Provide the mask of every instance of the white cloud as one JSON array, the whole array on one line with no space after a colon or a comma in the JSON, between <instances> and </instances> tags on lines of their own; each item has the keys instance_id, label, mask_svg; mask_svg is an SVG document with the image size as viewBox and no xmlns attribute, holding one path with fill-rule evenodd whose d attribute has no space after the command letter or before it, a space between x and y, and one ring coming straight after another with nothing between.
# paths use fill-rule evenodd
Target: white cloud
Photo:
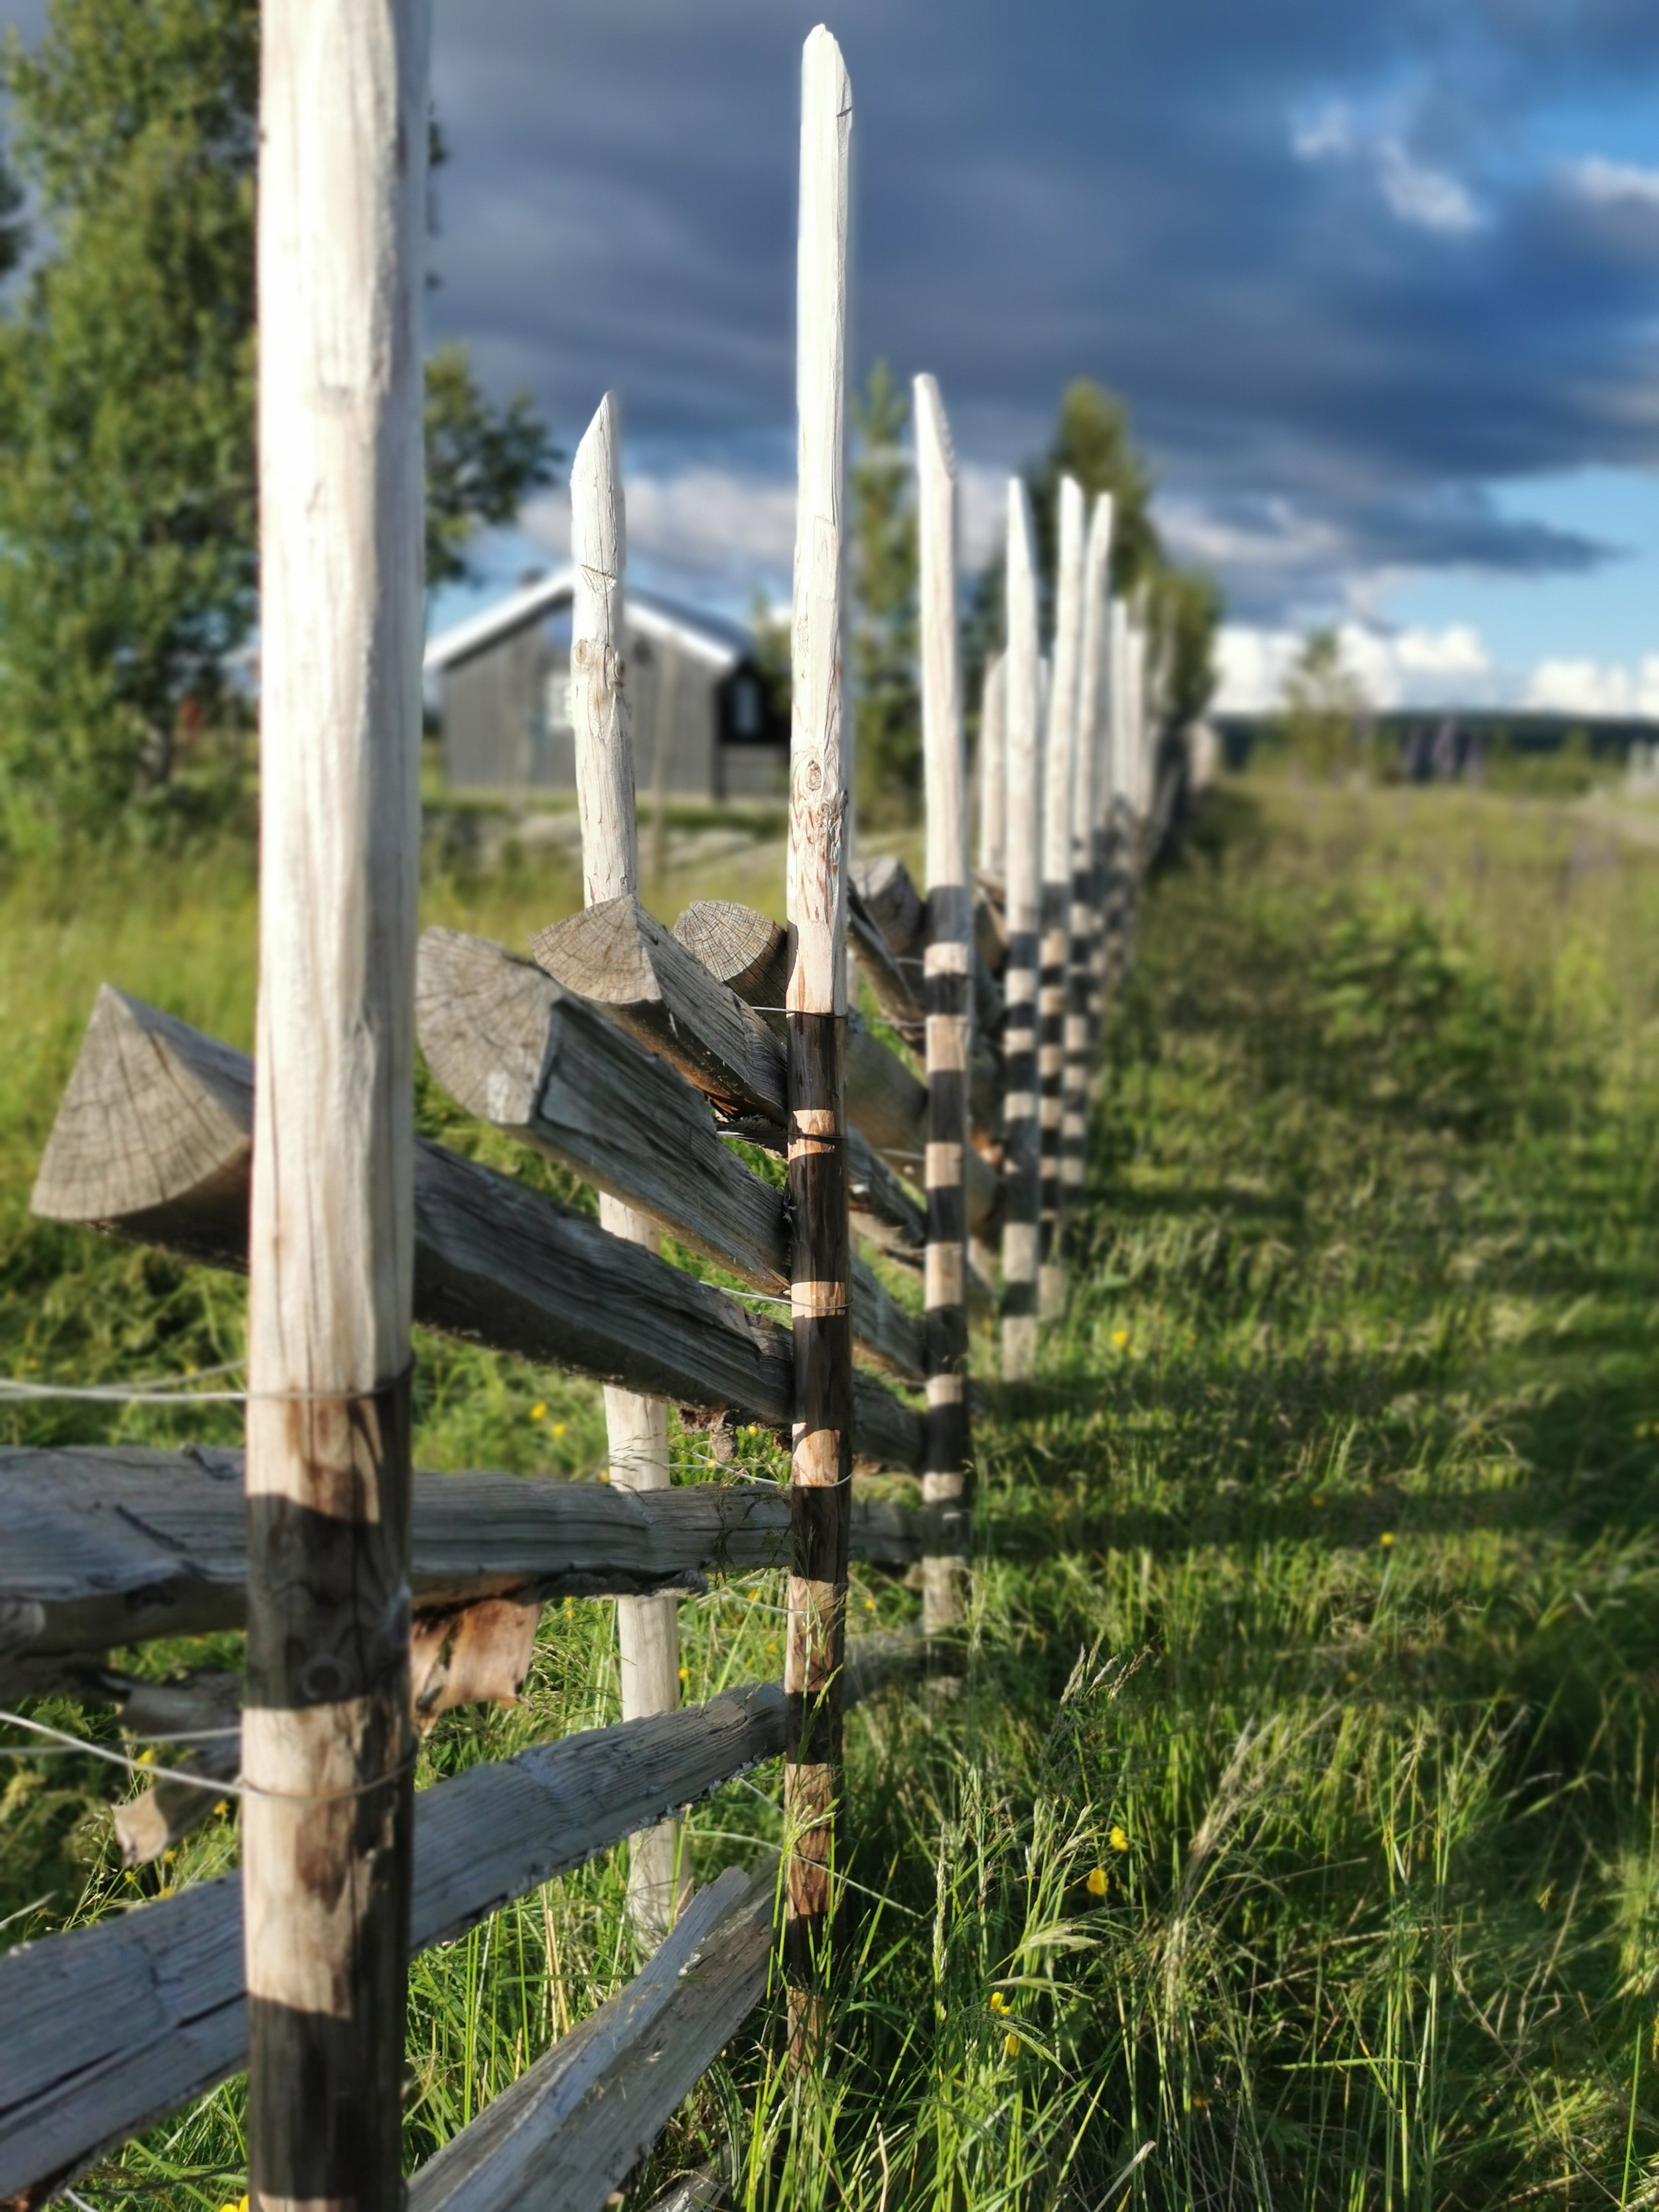
<instances>
[{"instance_id":1,"label":"white cloud","mask_svg":"<svg viewBox=\"0 0 1659 2212\"><path fill-rule=\"evenodd\" d=\"M1444 236L1465 235L1482 227L1484 218L1471 194L1457 178L1419 159L1398 131L1358 125L1347 104L1337 100L1291 125L1291 150L1304 162L1352 161L1368 168L1386 205L1400 222Z\"/></svg>"},{"instance_id":2,"label":"white cloud","mask_svg":"<svg viewBox=\"0 0 1659 2212\"><path fill-rule=\"evenodd\" d=\"M1355 135L1351 112L1345 102L1333 101L1303 122L1292 125L1291 147L1297 157L1306 162L1344 155L1354 151Z\"/></svg>"},{"instance_id":3,"label":"white cloud","mask_svg":"<svg viewBox=\"0 0 1659 2212\"><path fill-rule=\"evenodd\" d=\"M1480 228L1483 220L1469 193L1458 179L1418 161L1399 139L1389 137L1378 141L1374 157L1378 185L1391 211L1402 222L1443 235L1466 234Z\"/></svg>"},{"instance_id":4,"label":"white cloud","mask_svg":"<svg viewBox=\"0 0 1659 2212\"><path fill-rule=\"evenodd\" d=\"M1471 625L1454 623L1435 630L1418 625L1393 632L1350 620L1338 626L1343 660L1374 708L1486 702L1492 693L1493 670L1484 641ZM1301 632L1230 623L1224 625L1217 645L1220 678L1217 704L1221 712L1261 713L1279 704L1286 672L1305 641Z\"/></svg>"},{"instance_id":5,"label":"white cloud","mask_svg":"<svg viewBox=\"0 0 1659 2212\"><path fill-rule=\"evenodd\" d=\"M626 475L624 482L627 537L630 557L695 581L726 599L758 588L787 592L793 556L795 489L792 483L703 465L671 475ZM569 531L568 496L562 491L545 494L527 506L520 520L527 533L560 558L568 556Z\"/></svg>"},{"instance_id":6,"label":"white cloud","mask_svg":"<svg viewBox=\"0 0 1659 2212\"><path fill-rule=\"evenodd\" d=\"M1616 664L1601 663L1589 658L1549 657L1537 663L1528 683L1522 704L1540 710L1596 716L1659 716L1659 654L1645 655L1635 670Z\"/></svg>"},{"instance_id":7,"label":"white cloud","mask_svg":"<svg viewBox=\"0 0 1659 2212\"><path fill-rule=\"evenodd\" d=\"M1590 155L1565 166L1565 174L1570 185L1580 197L1597 206L1628 205L1633 204L1659 211L1659 171Z\"/></svg>"}]
</instances>

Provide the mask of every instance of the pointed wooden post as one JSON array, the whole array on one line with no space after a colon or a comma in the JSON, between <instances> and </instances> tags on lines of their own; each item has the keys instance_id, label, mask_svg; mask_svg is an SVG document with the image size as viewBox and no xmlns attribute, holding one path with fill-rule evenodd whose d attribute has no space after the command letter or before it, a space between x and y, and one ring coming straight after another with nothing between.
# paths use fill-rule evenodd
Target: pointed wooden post
<instances>
[{"instance_id":1,"label":"pointed wooden post","mask_svg":"<svg viewBox=\"0 0 1659 2212\"><path fill-rule=\"evenodd\" d=\"M1055 632L1044 745L1038 1018L1038 1057L1041 1210L1039 1310L1042 1318L1055 1318L1063 1308L1060 1160L1065 1020L1072 881L1072 835L1082 617L1085 506L1081 488L1073 477L1064 477L1059 487Z\"/></svg>"},{"instance_id":2,"label":"pointed wooden post","mask_svg":"<svg viewBox=\"0 0 1659 2212\"><path fill-rule=\"evenodd\" d=\"M1097 863L1097 830L1099 815L1100 724L1103 720L1109 559L1114 506L1109 493L1096 499L1091 518L1084 568L1078 719L1073 811L1073 878L1067 977L1060 1165L1063 1206L1076 1203L1085 1181L1089 1086L1093 1053L1091 1012L1102 891Z\"/></svg>"},{"instance_id":3,"label":"pointed wooden post","mask_svg":"<svg viewBox=\"0 0 1659 2212\"><path fill-rule=\"evenodd\" d=\"M919 497L920 629L927 893L926 1058L928 1092L926 1175L927 1222L925 1264L927 1446L922 1498L952 1516L959 1539L951 1549L923 1559L923 1627L931 1636L959 1626L964 1613L968 1440L965 1164L973 913L969 868L957 605L957 482L948 424L935 379L923 374L914 383Z\"/></svg>"},{"instance_id":4,"label":"pointed wooden post","mask_svg":"<svg viewBox=\"0 0 1659 2212\"><path fill-rule=\"evenodd\" d=\"M1005 818L1006 785L1005 731L1005 657L999 653L987 659L982 682L979 750L978 872L986 883L1001 889L1005 875Z\"/></svg>"},{"instance_id":5,"label":"pointed wooden post","mask_svg":"<svg viewBox=\"0 0 1659 2212\"><path fill-rule=\"evenodd\" d=\"M571 474L571 554L574 580L572 610L571 702L586 906L639 893L639 874L635 760L624 664L625 508L621 479L619 420L615 394L606 393L577 450ZM678 1706L679 1655L677 1604L672 1596L653 1595L617 1600L622 1715L624 1719L674 1710ZM666 1405L661 1399L609 1385L605 1388L610 1479L616 1486L642 1492L666 1489L671 1482ZM653 1947L672 1924L678 1887L678 1824L667 1820L635 1835L629 1842L629 1913L637 1937ZM601 1226L655 1253L660 1239L649 1219L614 1196L599 1194Z\"/></svg>"},{"instance_id":6,"label":"pointed wooden post","mask_svg":"<svg viewBox=\"0 0 1659 2212\"><path fill-rule=\"evenodd\" d=\"M258 224L261 646L261 886L257 1111L249 1237L248 1580L242 1870L248 2022L248 2193L253 2207L391 2212L403 2202L400 2140L411 1861L413 1741L409 1702L410 1326L413 1276L413 1054L422 647L422 346L428 35L426 0L269 0L263 10Z\"/></svg>"},{"instance_id":7,"label":"pointed wooden post","mask_svg":"<svg viewBox=\"0 0 1659 2212\"><path fill-rule=\"evenodd\" d=\"M1004 1204L1002 1240L1001 1365L1005 1381L1028 1381L1036 1370L1040 1192L1036 1042L1042 757L1039 740L1042 685L1031 513L1025 485L1017 477L1009 479L1006 572L1006 914L1008 948L1005 977Z\"/></svg>"},{"instance_id":8,"label":"pointed wooden post","mask_svg":"<svg viewBox=\"0 0 1659 2212\"><path fill-rule=\"evenodd\" d=\"M1115 594L1109 610L1109 696L1110 724L1108 755L1108 808L1105 836L1105 895L1099 969L1103 1012L1106 998L1121 985L1127 965L1127 913L1133 866L1133 817L1129 690L1130 627L1127 603Z\"/></svg>"},{"instance_id":9,"label":"pointed wooden post","mask_svg":"<svg viewBox=\"0 0 1659 2212\"><path fill-rule=\"evenodd\" d=\"M836 1828L842 1778L841 1693L851 1496L852 1351L849 1305L850 1242L843 1091L846 1021L847 835L851 764L843 744L842 670L845 343L851 88L836 40L821 25L806 40L803 57L798 284L799 483L793 626L793 711L787 890L790 967L787 991L788 1187L793 1226L792 1283L795 1418L792 1467L793 1530L784 1683L788 1717L784 1781L787 1912L784 1960L790 1984L791 2048L805 2061L818 2045L823 2014L817 1995L836 1906Z\"/></svg>"}]
</instances>

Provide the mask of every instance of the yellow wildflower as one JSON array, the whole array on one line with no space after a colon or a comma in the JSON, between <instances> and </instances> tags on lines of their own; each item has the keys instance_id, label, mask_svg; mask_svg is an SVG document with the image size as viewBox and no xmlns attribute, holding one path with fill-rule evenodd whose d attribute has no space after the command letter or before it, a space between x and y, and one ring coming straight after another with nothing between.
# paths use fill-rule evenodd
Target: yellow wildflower
<instances>
[{"instance_id":1,"label":"yellow wildflower","mask_svg":"<svg viewBox=\"0 0 1659 2212\"><path fill-rule=\"evenodd\" d=\"M1130 1343L1130 1332L1127 1327L1119 1327L1111 1332L1110 1341L1113 1347L1120 1351L1126 1349Z\"/></svg>"},{"instance_id":2,"label":"yellow wildflower","mask_svg":"<svg viewBox=\"0 0 1659 2212\"><path fill-rule=\"evenodd\" d=\"M550 1432L555 1438L562 1438L566 1433L568 1425L564 1421L553 1423Z\"/></svg>"},{"instance_id":3,"label":"yellow wildflower","mask_svg":"<svg viewBox=\"0 0 1659 2212\"><path fill-rule=\"evenodd\" d=\"M1109 1829L1108 1840L1112 1850L1120 1853L1127 1853L1130 1847L1130 1840L1125 1829L1120 1825L1115 1824Z\"/></svg>"},{"instance_id":4,"label":"yellow wildflower","mask_svg":"<svg viewBox=\"0 0 1659 2212\"><path fill-rule=\"evenodd\" d=\"M1086 1879L1085 1886L1089 1894L1097 1898L1105 1896L1108 1887L1108 1877L1105 1869L1097 1866L1091 1870Z\"/></svg>"},{"instance_id":5,"label":"yellow wildflower","mask_svg":"<svg viewBox=\"0 0 1659 2212\"><path fill-rule=\"evenodd\" d=\"M1012 2031L1006 2035L1004 2046L1006 2054L1010 2057L1016 2055L1020 2048L1019 2038Z\"/></svg>"},{"instance_id":6,"label":"yellow wildflower","mask_svg":"<svg viewBox=\"0 0 1659 2212\"><path fill-rule=\"evenodd\" d=\"M1396 1540L1393 1531L1383 1531L1379 1539L1380 1546L1384 1548L1392 1547Z\"/></svg>"},{"instance_id":7,"label":"yellow wildflower","mask_svg":"<svg viewBox=\"0 0 1659 2212\"><path fill-rule=\"evenodd\" d=\"M547 1409L544 1401L537 1401L531 1409L530 1419L533 1421L540 1421L545 1418Z\"/></svg>"},{"instance_id":8,"label":"yellow wildflower","mask_svg":"<svg viewBox=\"0 0 1659 2212\"><path fill-rule=\"evenodd\" d=\"M1009 2009L1008 2002L1003 1992L1000 1990L994 1990L989 2000L990 2008L994 2014L1006 2014Z\"/></svg>"},{"instance_id":9,"label":"yellow wildflower","mask_svg":"<svg viewBox=\"0 0 1659 2212\"><path fill-rule=\"evenodd\" d=\"M682 1664L678 1670L678 1679L681 1684L685 1686L689 1681L689 1668Z\"/></svg>"}]
</instances>

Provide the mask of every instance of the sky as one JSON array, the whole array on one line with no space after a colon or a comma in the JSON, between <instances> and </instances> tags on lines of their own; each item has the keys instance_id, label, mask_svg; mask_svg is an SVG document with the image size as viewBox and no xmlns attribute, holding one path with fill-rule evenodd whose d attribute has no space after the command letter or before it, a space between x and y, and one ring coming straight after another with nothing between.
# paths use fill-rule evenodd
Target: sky
<instances>
[{"instance_id":1,"label":"sky","mask_svg":"<svg viewBox=\"0 0 1659 2212\"><path fill-rule=\"evenodd\" d=\"M990 554L1007 476L1042 447L1066 380L1093 375L1122 392L1158 479L1157 517L1172 553L1212 568L1227 593L1223 705L1266 704L1307 628L1334 621L1376 703L1509 703L1659 714L1659 0L849 0L831 14L854 88L854 362L939 375L956 431L969 556ZM568 453L607 386L623 408L631 562L640 580L732 611L787 592L793 537L793 279L799 46L817 10L763 0L434 0L435 104L452 157L438 178L433 335L465 337L492 392L530 392ZM552 489L479 553L488 590L565 551L564 501ZM33 29L42 0L0 0L0 19Z\"/></svg>"}]
</instances>

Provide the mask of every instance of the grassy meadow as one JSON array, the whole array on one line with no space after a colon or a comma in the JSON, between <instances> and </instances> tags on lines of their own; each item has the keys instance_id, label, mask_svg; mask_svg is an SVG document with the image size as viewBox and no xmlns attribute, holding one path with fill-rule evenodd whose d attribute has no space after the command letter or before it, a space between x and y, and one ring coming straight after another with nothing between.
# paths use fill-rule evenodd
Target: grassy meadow
<instances>
[{"instance_id":1,"label":"grassy meadow","mask_svg":"<svg viewBox=\"0 0 1659 2212\"><path fill-rule=\"evenodd\" d=\"M834 2066L799 2081L782 2072L775 2007L757 2014L629 2188L639 2206L687 2166L726 2160L742 2208L1021 2209L1633 2207L1659 2199L1659 1838L1655 1826L1659 1674L1659 854L1602 811L1508 794L1328 788L1260 775L1228 783L1147 898L1136 976L1113 1018L1066 1322L1050 1333L1041 1383L981 1421L974 1654L963 1694L888 1693L849 1727L854 1920L837 1967ZM241 1044L252 1030L253 886L245 854L61 886L32 876L0 891L0 1374L85 1382L200 1372L240 1352L240 1285L27 1219L27 1186L97 981L106 977ZM421 1960L412 1975L407 2142L417 2162L633 1969L618 1853ZM218 1818L161 1867L122 1874L102 1804L109 1771L75 1755L8 1759L0 1778L0 1944L118 1909L234 1863L234 1822ZM424 1339L416 1398L421 1464L599 1474L605 1432L595 1389ZM591 1602L550 1613L520 1707L445 1716L422 1752L422 1781L616 1713L611 1608ZM240 2084L230 2083L76 2184L94 2212L138 2203L216 2211L245 2188ZM687 1696L778 1668L780 1588L759 1577L682 1607ZM566 864L550 859L469 879L434 870L427 915L516 943L580 895ZM230 1439L235 1411L55 1403L0 1407L0 1441ZM777 1834L776 1774L763 1769L694 1809L687 1826L697 1873L753 1856ZM665 913L695 894L781 898L781 848L767 846L660 888ZM422 1093L424 1124L580 1203L559 1177ZM854 1626L896 1626L915 1613L903 1583L863 1572L854 1589ZM108 1740L107 1717L56 1701L45 1717ZM709 1474L690 1434L676 1439L681 1480ZM143 1654L147 1668L200 1661L198 1644ZM783 1471L757 1439L749 1471Z\"/></svg>"}]
</instances>

